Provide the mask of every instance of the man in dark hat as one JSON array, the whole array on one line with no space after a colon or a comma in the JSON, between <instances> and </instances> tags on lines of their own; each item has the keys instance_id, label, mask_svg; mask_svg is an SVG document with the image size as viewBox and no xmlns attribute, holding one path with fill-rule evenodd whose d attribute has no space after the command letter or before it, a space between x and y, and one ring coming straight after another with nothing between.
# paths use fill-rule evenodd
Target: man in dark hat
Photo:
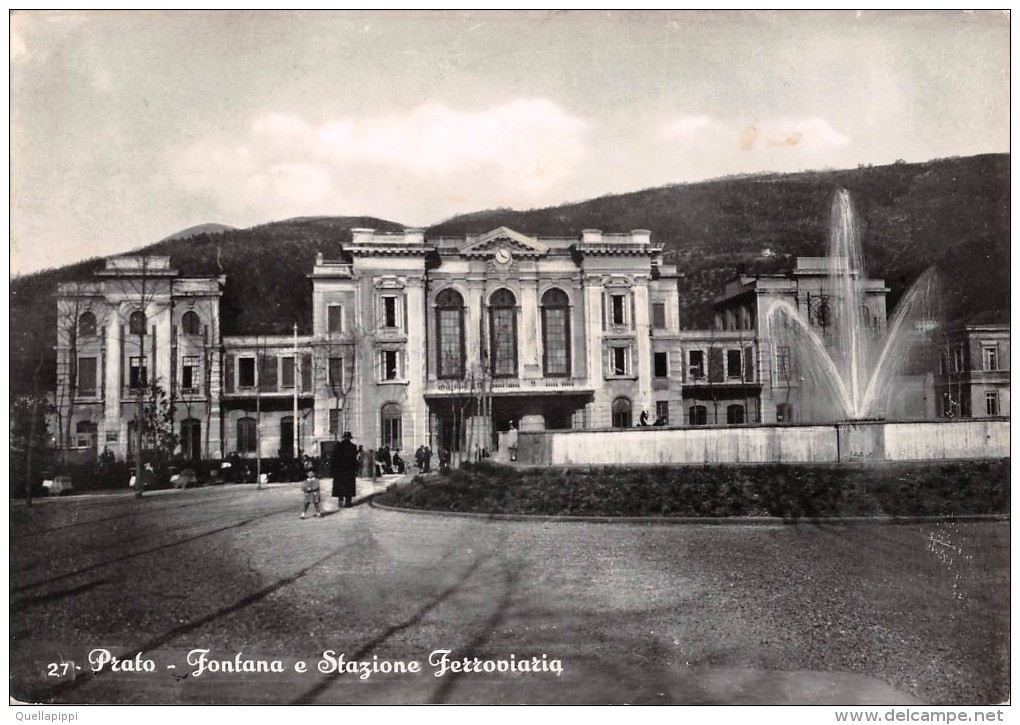
<instances>
[{"instance_id":1,"label":"man in dark hat","mask_svg":"<svg viewBox=\"0 0 1020 725\"><path fill-rule=\"evenodd\" d=\"M331 474L333 479L332 490L332 496L342 499L345 507L352 507L352 497L356 494L356 484L355 480L358 468L358 450L351 440L352 436L350 432L345 432L341 440L334 448L331 464Z\"/></svg>"}]
</instances>

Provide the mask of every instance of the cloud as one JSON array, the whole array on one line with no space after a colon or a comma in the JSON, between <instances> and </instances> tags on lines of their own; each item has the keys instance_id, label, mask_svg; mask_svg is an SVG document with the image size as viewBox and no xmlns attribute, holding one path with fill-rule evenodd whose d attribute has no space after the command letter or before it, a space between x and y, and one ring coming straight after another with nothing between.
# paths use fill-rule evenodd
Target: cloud
<instances>
[{"instance_id":1,"label":"cloud","mask_svg":"<svg viewBox=\"0 0 1020 725\"><path fill-rule=\"evenodd\" d=\"M214 197L227 214L269 216L315 213L395 215L397 221L432 222L456 212L497 205L527 206L545 202L548 192L567 187L590 154L587 142L588 124L544 99L521 99L477 111L464 111L437 104L426 104L403 114L339 118L314 124L293 113L268 113L253 119L247 132L237 139L204 138L171 153L171 175L185 190Z\"/></svg>"}]
</instances>

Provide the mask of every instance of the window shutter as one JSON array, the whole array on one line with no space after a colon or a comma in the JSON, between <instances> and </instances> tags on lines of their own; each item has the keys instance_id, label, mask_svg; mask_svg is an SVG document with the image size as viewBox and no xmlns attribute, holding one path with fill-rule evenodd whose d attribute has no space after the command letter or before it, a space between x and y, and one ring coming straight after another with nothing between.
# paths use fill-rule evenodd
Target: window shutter
<instances>
[{"instance_id":1,"label":"window shutter","mask_svg":"<svg viewBox=\"0 0 1020 725\"><path fill-rule=\"evenodd\" d=\"M602 355L603 377L607 378L611 375L612 371L611 349L608 345L604 345L603 348Z\"/></svg>"},{"instance_id":2,"label":"window shutter","mask_svg":"<svg viewBox=\"0 0 1020 725\"><path fill-rule=\"evenodd\" d=\"M601 308L602 328L604 332L607 328L607 296L604 291L601 296Z\"/></svg>"},{"instance_id":3,"label":"window shutter","mask_svg":"<svg viewBox=\"0 0 1020 725\"><path fill-rule=\"evenodd\" d=\"M752 381L755 379L754 372L754 350L751 346L744 348L744 360L743 381Z\"/></svg>"},{"instance_id":4,"label":"window shutter","mask_svg":"<svg viewBox=\"0 0 1020 725\"><path fill-rule=\"evenodd\" d=\"M408 305L407 294L402 295L402 318L399 322L399 326L401 330L406 331L407 329L407 321L408 317L407 313L408 309Z\"/></svg>"},{"instance_id":5,"label":"window shutter","mask_svg":"<svg viewBox=\"0 0 1020 725\"><path fill-rule=\"evenodd\" d=\"M260 372L259 382L260 388L263 392L275 392L278 388L278 358L274 355L264 354L262 368Z\"/></svg>"},{"instance_id":6,"label":"window shutter","mask_svg":"<svg viewBox=\"0 0 1020 725\"><path fill-rule=\"evenodd\" d=\"M224 385L226 394L235 392L234 376L235 368L235 355L227 355L226 357L224 375Z\"/></svg>"},{"instance_id":7,"label":"window shutter","mask_svg":"<svg viewBox=\"0 0 1020 725\"><path fill-rule=\"evenodd\" d=\"M312 374L313 370L312 355L309 353L303 353L301 356L301 388L304 393L312 390Z\"/></svg>"},{"instance_id":8,"label":"window shutter","mask_svg":"<svg viewBox=\"0 0 1020 725\"><path fill-rule=\"evenodd\" d=\"M724 368L725 364L723 349L718 348L710 348L708 356L708 378L710 382L721 382L724 380L725 372Z\"/></svg>"},{"instance_id":9,"label":"window shutter","mask_svg":"<svg viewBox=\"0 0 1020 725\"><path fill-rule=\"evenodd\" d=\"M627 320L629 330L630 329L636 329L635 296L632 291L628 296L630 303L630 315L629 320Z\"/></svg>"},{"instance_id":10,"label":"window shutter","mask_svg":"<svg viewBox=\"0 0 1020 725\"><path fill-rule=\"evenodd\" d=\"M669 351L669 372L671 378L679 380L686 380L686 368L683 350L679 349L674 349Z\"/></svg>"}]
</instances>

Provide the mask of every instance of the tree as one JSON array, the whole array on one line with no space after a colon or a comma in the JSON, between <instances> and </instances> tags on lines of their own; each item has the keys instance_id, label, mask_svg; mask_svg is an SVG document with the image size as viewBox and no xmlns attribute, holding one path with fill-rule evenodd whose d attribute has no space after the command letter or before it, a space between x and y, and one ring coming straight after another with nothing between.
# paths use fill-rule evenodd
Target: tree
<instances>
[{"instance_id":1,"label":"tree","mask_svg":"<svg viewBox=\"0 0 1020 725\"><path fill-rule=\"evenodd\" d=\"M125 258L111 267L117 272L126 303L120 307L121 317L128 327L128 334L137 337L137 350L140 364L130 383L136 398L136 420L144 423L136 426L135 435L136 465L138 473L135 479L135 497L142 497L144 489L143 475L145 450L143 435L147 389L158 382L155 376L150 374L150 370L154 370L156 359L155 341L151 346L151 357L147 355L146 340L150 333L149 320L163 311L170 298L165 289L170 283L160 271L166 269L155 257L142 256Z\"/></svg>"},{"instance_id":2,"label":"tree","mask_svg":"<svg viewBox=\"0 0 1020 725\"><path fill-rule=\"evenodd\" d=\"M57 337L58 355L56 412L58 433L58 444L61 449L61 459L66 463L66 452L71 442L71 429L76 405L79 395L79 358L82 350L97 334L101 334L106 321L105 307L97 303L97 289L94 283L75 281L61 284L58 288L57 303Z\"/></svg>"},{"instance_id":3,"label":"tree","mask_svg":"<svg viewBox=\"0 0 1020 725\"><path fill-rule=\"evenodd\" d=\"M153 383L146 388L140 428L143 442L148 443L157 463L165 464L173 454L179 442L179 437L175 431L175 406L173 398L160 385Z\"/></svg>"},{"instance_id":4,"label":"tree","mask_svg":"<svg viewBox=\"0 0 1020 725\"><path fill-rule=\"evenodd\" d=\"M342 431L350 429L350 409L348 402L353 392L357 375L357 359L367 349L371 349L368 333L360 327L355 326L348 332L328 332L326 338L317 344L317 353L314 358L315 379L323 384L329 392L337 423L331 432L332 440L337 441Z\"/></svg>"},{"instance_id":5,"label":"tree","mask_svg":"<svg viewBox=\"0 0 1020 725\"><path fill-rule=\"evenodd\" d=\"M43 395L21 395L14 398L10 406L10 435L11 483L24 485L26 503L31 506L33 489L39 472L50 464L52 456L51 438L46 417L53 408Z\"/></svg>"}]
</instances>

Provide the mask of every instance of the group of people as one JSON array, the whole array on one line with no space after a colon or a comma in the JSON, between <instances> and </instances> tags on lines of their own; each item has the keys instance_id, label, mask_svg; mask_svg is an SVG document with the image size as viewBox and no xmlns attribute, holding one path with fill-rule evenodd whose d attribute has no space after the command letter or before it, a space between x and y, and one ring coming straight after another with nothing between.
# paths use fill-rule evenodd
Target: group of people
<instances>
[{"instance_id":1,"label":"group of people","mask_svg":"<svg viewBox=\"0 0 1020 725\"><path fill-rule=\"evenodd\" d=\"M330 464L330 471L333 481L331 495L342 501L344 507L349 508L353 505L352 501L356 493L356 477L361 467L364 456L363 448L354 446L351 432L345 432L341 440L334 448ZM321 503L320 482L315 473L314 466L309 461L306 465L306 478L303 483L302 488L304 495L304 506L301 516L302 520L306 518L310 506L314 505L316 518L322 516Z\"/></svg>"},{"instance_id":2,"label":"group of people","mask_svg":"<svg viewBox=\"0 0 1020 725\"><path fill-rule=\"evenodd\" d=\"M358 475L374 478L379 475L398 473L403 474L406 470L406 464L396 451L391 452L388 446L382 446L373 454L365 452L362 446L354 446L351 432L345 432L341 440L334 447L330 463L330 474L333 480L331 494L342 502L343 507L349 508L356 493L356 479ZM309 507L314 506L316 517L322 517L320 485L311 458L305 461L306 478L303 482L304 508L300 518L306 519ZM415 462L419 472L428 473L431 469L432 449L424 444L415 452ZM442 449L439 456L441 469L449 467L449 455Z\"/></svg>"},{"instance_id":3,"label":"group of people","mask_svg":"<svg viewBox=\"0 0 1020 725\"><path fill-rule=\"evenodd\" d=\"M642 412L639 418L639 427L645 427L649 425L648 420L649 417L647 411L642 411ZM655 426L663 426L667 425L667 419L663 416L658 416L652 425Z\"/></svg>"}]
</instances>

